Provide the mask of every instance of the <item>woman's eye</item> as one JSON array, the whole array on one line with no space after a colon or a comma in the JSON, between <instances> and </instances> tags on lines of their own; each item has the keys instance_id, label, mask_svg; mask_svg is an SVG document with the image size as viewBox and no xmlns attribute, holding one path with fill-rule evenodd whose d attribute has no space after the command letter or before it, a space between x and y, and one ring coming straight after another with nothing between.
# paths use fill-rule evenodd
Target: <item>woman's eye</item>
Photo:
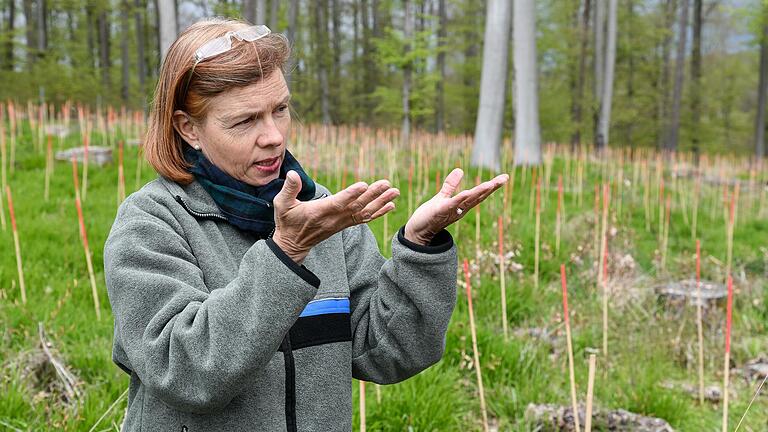
<instances>
[{"instance_id":1,"label":"woman's eye","mask_svg":"<svg viewBox=\"0 0 768 432\"><path fill-rule=\"evenodd\" d=\"M277 111L281 113L287 111L288 109L288 105L286 104L282 104L284 105L280 105L277 109Z\"/></svg>"},{"instance_id":2,"label":"woman's eye","mask_svg":"<svg viewBox=\"0 0 768 432\"><path fill-rule=\"evenodd\" d=\"M252 117L249 117L237 123L235 126L238 126L245 125L251 122L252 121Z\"/></svg>"}]
</instances>

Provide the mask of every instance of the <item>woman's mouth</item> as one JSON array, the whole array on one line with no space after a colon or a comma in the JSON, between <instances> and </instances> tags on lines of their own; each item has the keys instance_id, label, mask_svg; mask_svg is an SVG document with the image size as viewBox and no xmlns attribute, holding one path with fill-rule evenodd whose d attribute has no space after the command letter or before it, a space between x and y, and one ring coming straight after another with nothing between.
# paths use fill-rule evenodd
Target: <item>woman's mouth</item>
<instances>
[{"instance_id":1,"label":"woman's mouth","mask_svg":"<svg viewBox=\"0 0 768 432\"><path fill-rule=\"evenodd\" d=\"M278 170L280 166L280 157L273 157L275 158L265 159L254 163L258 170L264 173L272 173Z\"/></svg>"}]
</instances>

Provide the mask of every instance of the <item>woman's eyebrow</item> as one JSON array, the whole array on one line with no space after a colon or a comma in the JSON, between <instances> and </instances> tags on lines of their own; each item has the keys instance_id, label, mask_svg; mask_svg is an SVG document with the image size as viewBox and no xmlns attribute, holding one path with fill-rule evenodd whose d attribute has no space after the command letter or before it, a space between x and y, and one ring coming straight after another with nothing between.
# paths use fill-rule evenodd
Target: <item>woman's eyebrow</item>
<instances>
[{"instance_id":1,"label":"woman's eyebrow","mask_svg":"<svg viewBox=\"0 0 768 432\"><path fill-rule=\"evenodd\" d=\"M224 115L219 118L220 122L225 123L229 123L238 119L250 116L257 115L261 114L264 111L244 110L232 114ZM275 104L271 108L284 104L288 103L291 98L291 94L288 94L280 101Z\"/></svg>"}]
</instances>

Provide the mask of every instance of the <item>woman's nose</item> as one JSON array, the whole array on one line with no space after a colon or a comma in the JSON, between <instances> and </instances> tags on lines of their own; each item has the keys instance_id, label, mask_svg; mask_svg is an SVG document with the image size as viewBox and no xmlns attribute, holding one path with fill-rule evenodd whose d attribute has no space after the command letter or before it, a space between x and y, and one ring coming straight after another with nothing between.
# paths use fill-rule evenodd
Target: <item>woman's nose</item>
<instances>
[{"instance_id":1,"label":"woman's nose","mask_svg":"<svg viewBox=\"0 0 768 432\"><path fill-rule=\"evenodd\" d=\"M257 145L264 147L282 145L284 137L282 133L278 127L273 116L269 115L266 115L263 120L262 125L262 129L257 139Z\"/></svg>"}]
</instances>

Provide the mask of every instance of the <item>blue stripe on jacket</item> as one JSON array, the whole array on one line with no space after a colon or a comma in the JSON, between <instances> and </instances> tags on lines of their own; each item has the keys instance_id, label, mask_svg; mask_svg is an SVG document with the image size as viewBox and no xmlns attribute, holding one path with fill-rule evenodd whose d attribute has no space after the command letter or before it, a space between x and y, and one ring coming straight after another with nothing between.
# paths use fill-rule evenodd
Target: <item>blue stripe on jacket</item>
<instances>
[{"instance_id":1,"label":"blue stripe on jacket","mask_svg":"<svg viewBox=\"0 0 768 432\"><path fill-rule=\"evenodd\" d=\"M309 302L299 317L305 317L329 314L345 313L350 314L350 303L348 298L330 298L326 299L320 299Z\"/></svg>"}]
</instances>

